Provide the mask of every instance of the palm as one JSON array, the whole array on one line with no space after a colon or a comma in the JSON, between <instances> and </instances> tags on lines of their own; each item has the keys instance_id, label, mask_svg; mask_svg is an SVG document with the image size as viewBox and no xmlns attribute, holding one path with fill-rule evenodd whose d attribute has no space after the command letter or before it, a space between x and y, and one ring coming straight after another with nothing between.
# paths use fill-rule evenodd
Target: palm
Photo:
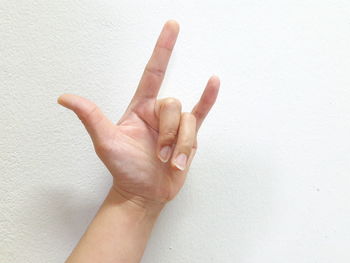
<instances>
[{"instance_id":1,"label":"palm","mask_svg":"<svg viewBox=\"0 0 350 263\"><path fill-rule=\"evenodd\" d=\"M59 98L59 103L75 112L83 122L91 137L98 155L114 177L114 188L129 198L142 198L153 201L164 202L173 198L183 185L187 171L194 156L196 147L196 135L201 124L215 101L220 83L216 77L210 79L199 101L190 113L181 113L181 106L177 100L171 99L156 99L167 65L179 31L177 23L171 21L166 23L159 37L151 58L147 64L135 94L124 115L116 125L106 118L96 105L86 99L73 95L64 95ZM181 153L187 157L186 166L181 169L176 163L176 157ZM170 159L161 159L161 150L166 146L171 146L171 152L167 151Z\"/></svg>"},{"instance_id":2,"label":"palm","mask_svg":"<svg viewBox=\"0 0 350 263\"><path fill-rule=\"evenodd\" d=\"M105 163L108 168L115 177L115 183L119 190L127 193L144 197L151 200L169 200L174 196L181 187L184 182L184 176L175 176L184 172L173 169L168 164L164 163L157 157L156 148L159 135L159 131L151 127L149 123L154 123L159 121L152 116L140 116L131 111L115 128L114 134L108 156Z\"/></svg>"}]
</instances>

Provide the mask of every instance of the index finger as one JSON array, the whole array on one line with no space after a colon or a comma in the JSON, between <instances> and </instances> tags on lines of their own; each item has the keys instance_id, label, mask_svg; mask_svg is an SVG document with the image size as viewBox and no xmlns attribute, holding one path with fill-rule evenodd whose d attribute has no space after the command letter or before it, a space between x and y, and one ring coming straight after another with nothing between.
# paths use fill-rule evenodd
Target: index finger
<instances>
[{"instance_id":1,"label":"index finger","mask_svg":"<svg viewBox=\"0 0 350 263\"><path fill-rule=\"evenodd\" d=\"M164 76L169 60L177 38L179 31L179 26L177 22L173 20L170 20L165 23L156 43L152 54L145 68L139 84L132 101L136 103L145 99L155 99L157 96L162 82L164 78Z\"/></svg>"}]
</instances>

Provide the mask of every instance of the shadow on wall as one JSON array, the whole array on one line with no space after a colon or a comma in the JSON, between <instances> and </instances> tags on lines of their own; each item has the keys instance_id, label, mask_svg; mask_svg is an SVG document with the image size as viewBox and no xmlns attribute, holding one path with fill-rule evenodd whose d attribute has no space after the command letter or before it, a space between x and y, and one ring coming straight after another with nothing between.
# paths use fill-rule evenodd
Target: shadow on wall
<instances>
[{"instance_id":1,"label":"shadow on wall","mask_svg":"<svg viewBox=\"0 0 350 263\"><path fill-rule=\"evenodd\" d=\"M227 262L228 257L233 262L247 262L250 256L258 253L259 245L270 229L274 206L278 173L273 170L271 162L264 156L260 156L264 149L257 150L248 146L255 142L223 142L217 141L203 143L197 155L187 179L185 186L175 200L170 203L163 212L156 225L150 242L144 256L143 262L209 262ZM78 241L103 201L111 182L111 175L101 175L90 181L95 184L59 184L48 186L33 186L27 199L27 203L23 204L19 223L26 222L26 231L30 231L29 237L23 239L22 243L31 242L30 246L45 243L44 249L57 250L55 260L63 255L67 256ZM35 255L39 256L41 251L34 251Z\"/></svg>"},{"instance_id":2,"label":"shadow on wall","mask_svg":"<svg viewBox=\"0 0 350 263\"><path fill-rule=\"evenodd\" d=\"M59 257L66 254L67 257L70 252L79 240L97 211L108 192L111 181L110 175L100 175L97 179L93 180L94 185L90 184L84 186L63 184L56 186L51 186L48 188L33 186L28 203L23 206L22 217L19 222L26 222L27 226L31 233L27 241L30 240L31 250L35 248L35 243L42 244L44 239L47 246L55 255L52 262L56 262L56 255ZM34 239L39 239L37 243Z\"/></svg>"}]
</instances>

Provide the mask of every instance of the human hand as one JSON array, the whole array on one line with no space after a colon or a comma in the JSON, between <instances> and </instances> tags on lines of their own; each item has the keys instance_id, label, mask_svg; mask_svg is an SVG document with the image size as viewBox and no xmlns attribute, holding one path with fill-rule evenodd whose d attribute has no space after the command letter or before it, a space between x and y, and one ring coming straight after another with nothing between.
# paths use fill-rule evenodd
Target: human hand
<instances>
[{"instance_id":1,"label":"human hand","mask_svg":"<svg viewBox=\"0 0 350 263\"><path fill-rule=\"evenodd\" d=\"M151 204L161 205L174 198L185 182L185 177L197 149L197 137L198 130L215 101L219 90L220 82L218 78L214 76L210 78L199 101L194 107L191 113L182 113L180 101L174 98L157 99L157 95L163 79L169 59L176 41L180 26L174 21L168 21L164 26L155 46L153 53L146 66L137 89L129 105L124 114L117 124L112 123L93 102L75 95L65 94L58 98L58 102L65 107L74 111L83 123L93 142L96 153L111 173L113 177L113 189L125 198L139 205L144 206Z\"/></svg>"}]
</instances>

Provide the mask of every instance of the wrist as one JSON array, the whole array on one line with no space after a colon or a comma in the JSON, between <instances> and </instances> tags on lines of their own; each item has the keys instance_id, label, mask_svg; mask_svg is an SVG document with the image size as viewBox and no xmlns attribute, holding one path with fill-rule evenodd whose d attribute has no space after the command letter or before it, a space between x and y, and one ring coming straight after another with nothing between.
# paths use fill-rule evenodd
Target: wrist
<instances>
[{"instance_id":1,"label":"wrist","mask_svg":"<svg viewBox=\"0 0 350 263\"><path fill-rule=\"evenodd\" d=\"M148 239L158 216L163 206L137 202L129 196L125 196L112 186L109 192L99 210L79 243L66 262L83 262L87 263L92 262L139 262L141 258Z\"/></svg>"},{"instance_id":2,"label":"wrist","mask_svg":"<svg viewBox=\"0 0 350 263\"><path fill-rule=\"evenodd\" d=\"M114 185L113 185L110 190L106 198L106 202L113 206L117 206L123 209L128 213L145 219L156 219L164 207L165 203L149 200L145 198L128 193L119 189Z\"/></svg>"}]
</instances>

